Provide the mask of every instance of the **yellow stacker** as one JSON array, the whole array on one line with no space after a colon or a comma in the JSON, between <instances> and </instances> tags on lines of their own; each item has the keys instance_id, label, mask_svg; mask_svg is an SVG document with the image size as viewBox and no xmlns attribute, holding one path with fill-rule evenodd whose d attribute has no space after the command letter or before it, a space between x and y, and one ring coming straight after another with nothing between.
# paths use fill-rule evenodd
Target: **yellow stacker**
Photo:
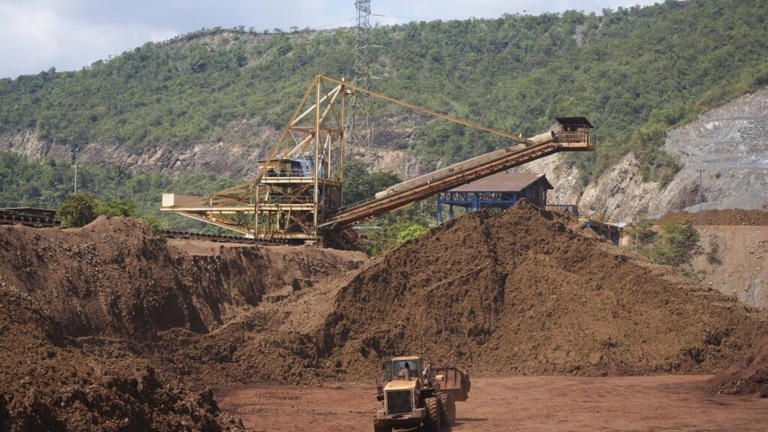
<instances>
[{"instance_id":1,"label":"yellow stacker","mask_svg":"<svg viewBox=\"0 0 768 432\"><path fill-rule=\"evenodd\" d=\"M478 179L561 151L593 151L594 143L589 131L592 126L585 117L559 117L550 131L528 138L487 127L381 94L328 75L317 74L307 89L276 144L260 165L256 177L250 181L213 193L206 197L196 197L169 193L163 194L161 210L168 211L241 233L246 237L270 241L311 242L322 241L340 246L350 246L355 240L355 233L349 228L355 223L393 211L414 202ZM508 139L511 145L402 182L376 194L374 198L343 207L344 120L346 100L356 92Z\"/></svg>"}]
</instances>

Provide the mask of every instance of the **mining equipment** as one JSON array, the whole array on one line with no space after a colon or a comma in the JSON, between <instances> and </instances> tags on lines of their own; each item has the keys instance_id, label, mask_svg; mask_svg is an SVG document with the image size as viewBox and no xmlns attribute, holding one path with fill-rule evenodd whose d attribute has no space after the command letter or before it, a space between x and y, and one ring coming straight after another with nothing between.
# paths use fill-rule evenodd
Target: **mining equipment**
<instances>
[{"instance_id":1,"label":"mining equipment","mask_svg":"<svg viewBox=\"0 0 768 432\"><path fill-rule=\"evenodd\" d=\"M9 224L20 224L35 227L51 227L59 225L60 221L56 217L56 210L27 207L12 207L8 208L0 208L0 225Z\"/></svg>"},{"instance_id":2,"label":"mining equipment","mask_svg":"<svg viewBox=\"0 0 768 432\"><path fill-rule=\"evenodd\" d=\"M161 209L234 231L252 239L288 242L324 242L329 245L352 248L358 236L350 227L355 223L390 212L439 193L486 176L562 151L594 151L594 140L588 130L593 127L585 117L559 117L553 127L545 133L528 138L480 125L384 95L328 75L318 74L312 81L275 145L265 159L260 162L257 174L253 180L214 193L204 198L169 193L163 194ZM374 198L343 207L343 167L345 155L344 119L346 99L356 93L392 103L442 119L509 139L514 144L403 182L378 193Z\"/></svg>"},{"instance_id":3,"label":"mining equipment","mask_svg":"<svg viewBox=\"0 0 768 432\"><path fill-rule=\"evenodd\" d=\"M406 357L394 357L383 362L384 381L378 385L377 399L383 404L377 411L374 420L374 432L390 432L394 429L422 427L426 432L439 432L443 426L449 427L454 424L456 416L455 402L467 400L470 387L469 375L453 367L424 368L423 359L417 355Z\"/></svg>"}]
</instances>

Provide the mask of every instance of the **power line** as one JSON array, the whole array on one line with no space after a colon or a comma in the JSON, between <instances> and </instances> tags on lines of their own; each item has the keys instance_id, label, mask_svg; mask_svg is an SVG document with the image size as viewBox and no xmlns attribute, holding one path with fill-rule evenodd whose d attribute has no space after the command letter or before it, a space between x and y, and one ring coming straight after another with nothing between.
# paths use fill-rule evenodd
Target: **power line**
<instances>
[{"instance_id":1,"label":"power line","mask_svg":"<svg viewBox=\"0 0 768 432\"><path fill-rule=\"evenodd\" d=\"M385 17L403 19L409 19L413 20L426 21L430 19L425 18L409 16L404 16L385 14L373 13L372 15L376 17Z\"/></svg>"}]
</instances>

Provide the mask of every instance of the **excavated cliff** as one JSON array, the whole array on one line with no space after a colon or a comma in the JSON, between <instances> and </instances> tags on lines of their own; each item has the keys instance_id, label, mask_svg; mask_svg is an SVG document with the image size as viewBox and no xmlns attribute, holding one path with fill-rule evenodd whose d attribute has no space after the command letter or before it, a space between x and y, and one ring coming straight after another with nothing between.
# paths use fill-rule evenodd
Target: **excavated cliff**
<instances>
[{"instance_id":1,"label":"excavated cliff","mask_svg":"<svg viewBox=\"0 0 768 432\"><path fill-rule=\"evenodd\" d=\"M744 95L720 107L707 111L689 124L668 131L664 150L677 157L681 168L668 185L662 187L658 182L646 182L641 175L640 165L631 152L595 181L585 186L577 183L580 173L563 155L556 155L526 165L523 170L545 173L556 189L550 194L550 203L577 204L583 214L605 215L608 219L630 222L636 217L650 216L654 217L678 210L699 208L698 169L702 169L703 209L721 209L734 208L759 209L768 204L768 86L753 93Z\"/></svg>"}]
</instances>

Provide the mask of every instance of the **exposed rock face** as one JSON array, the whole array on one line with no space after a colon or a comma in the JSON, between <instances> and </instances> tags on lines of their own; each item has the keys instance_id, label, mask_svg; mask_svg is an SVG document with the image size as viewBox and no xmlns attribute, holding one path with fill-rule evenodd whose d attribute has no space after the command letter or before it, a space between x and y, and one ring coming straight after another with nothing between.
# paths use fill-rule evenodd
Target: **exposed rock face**
<instances>
[{"instance_id":1,"label":"exposed rock face","mask_svg":"<svg viewBox=\"0 0 768 432\"><path fill-rule=\"evenodd\" d=\"M545 173L555 188L549 199L550 203L563 204L578 204L581 212L588 215L602 215L609 219L629 222L636 216L657 216L677 210L698 208L699 194L698 189L699 175L697 170L702 169L703 209L743 208L752 209L761 208L768 203L768 86L756 92L742 96L718 108L709 111L690 124L669 131L664 150L678 157L681 169L664 189L656 182L645 182L640 172L640 165L631 153L595 181L585 187L578 183L579 171L562 155L557 155L526 165L522 170Z\"/></svg>"},{"instance_id":2,"label":"exposed rock face","mask_svg":"<svg viewBox=\"0 0 768 432\"><path fill-rule=\"evenodd\" d=\"M658 198L654 208L659 212L690 207L698 202L697 198L691 200L691 190L697 191L698 176L697 169L704 169L703 180L704 209L738 208L761 208L768 200L768 87L754 93L745 95L702 115L695 121L685 126L670 131L664 148L669 153L679 157L683 167Z\"/></svg>"},{"instance_id":3,"label":"exposed rock face","mask_svg":"<svg viewBox=\"0 0 768 432\"><path fill-rule=\"evenodd\" d=\"M547 201L551 204L577 204L581 215L591 217L597 217L623 221L632 220L635 216L648 214L653 198L658 195L659 184L655 182L645 182L640 171L640 165L633 153L629 153L595 182L590 183L585 187L579 181L581 175L578 169L561 154L552 156L526 165L522 170L530 172L544 173L553 185L554 190L549 193Z\"/></svg>"},{"instance_id":4,"label":"exposed rock face","mask_svg":"<svg viewBox=\"0 0 768 432\"><path fill-rule=\"evenodd\" d=\"M256 176L259 160L264 158L279 137L280 131L270 127L260 127L248 133L257 137L255 141L249 142L227 137L215 142L197 142L185 148L173 147L159 143L154 147L138 152L116 141L105 141L91 142L78 147L42 140L34 131L28 130L12 135L0 136L0 150L9 150L35 160L49 157L62 161L86 163L105 163L125 166L138 171L152 170L175 176L183 173L198 172L210 172L222 177L246 180ZM356 159L364 161L371 169L394 172L404 179L421 174L426 169L410 152L391 148L391 144L410 142L416 123L430 120L427 116L405 112L386 115L380 119L380 128L375 131L376 149L347 145L347 154ZM234 132L243 125L233 125Z\"/></svg>"},{"instance_id":5,"label":"exposed rock face","mask_svg":"<svg viewBox=\"0 0 768 432\"><path fill-rule=\"evenodd\" d=\"M647 214L653 197L658 195L659 185L655 182L645 182L640 172L640 165L632 153L625 156L617 165L600 177L599 181L587 186L580 200L580 208L584 211L606 213L611 219L624 220L630 220L637 215Z\"/></svg>"},{"instance_id":6,"label":"exposed rock face","mask_svg":"<svg viewBox=\"0 0 768 432\"><path fill-rule=\"evenodd\" d=\"M174 175L186 172L212 172L224 177L245 179L253 176L258 166L258 160L264 156L265 143L248 145L242 143L221 141L212 143L197 143L185 149L178 149L160 145L139 154L115 141L88 143L75 152L70 146L42 141L32 130L10 136L0 137L0 149L13 151L34 160L50 157L58 160L72 161L76 158L79 163L105 163L126 166L138 171L154 170ZM265 139L277 134L275 130L264 130Z\"/></svg>"},{"instance_id":7,"label":"exposed rock face","mask_svg":"<svg viewBox=\"0 0 768 432\"><path fill-rule=\"evenodd\" d=\"M545 174L547 178L553 186L553 190L548 192L548 202L551 204L578 204L583 190L583 186L580 181L581 176L579 170L571 163L567 161L563 154L556 154L527 164L519 168L519 171Z\"/></svg>"}]
</instances>

